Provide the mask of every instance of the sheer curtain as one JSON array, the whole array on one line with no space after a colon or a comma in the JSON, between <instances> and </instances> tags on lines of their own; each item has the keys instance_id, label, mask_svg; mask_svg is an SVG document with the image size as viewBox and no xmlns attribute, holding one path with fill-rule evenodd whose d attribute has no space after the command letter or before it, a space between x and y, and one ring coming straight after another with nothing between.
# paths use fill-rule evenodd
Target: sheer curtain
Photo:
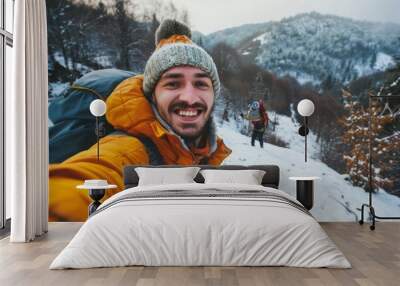
<instances>
[{"instance_id":1,"label":"sheer curtain","mask_svg":"<svg viewBox=\"0 0 400 286\"><path fill-rule=\"evenodd\" d=\"M47 102L48 98L47 47L47 29L45 0L17 0L15 4L15 28L14 49L13 93L6 100L6 187L11 189L11 231L10 242L27 242L32 240L46 232L48 227L48 135Z\"/></svg>"}]
</instances>

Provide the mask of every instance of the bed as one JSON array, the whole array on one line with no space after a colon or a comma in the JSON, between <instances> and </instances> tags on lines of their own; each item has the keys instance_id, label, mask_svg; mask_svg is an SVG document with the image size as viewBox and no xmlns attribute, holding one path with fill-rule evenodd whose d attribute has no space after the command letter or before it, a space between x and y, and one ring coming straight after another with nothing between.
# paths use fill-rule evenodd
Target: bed
<instances>
[{"instance_id":1,"label":"bed","mask_svg":"<svg viewBox=\"0 0 400 286\"><path fill-rule=\"evenodd\" d=\"M204 183L204 178L199 172L192 183L172 184L164 184L145 186L138 185L139 177L136 171L138 166L127 166L124 171L124 181L126 189L105 201L99 208L83 225L75 236L50 265L50 269L112 267L138 265L151 266L272 266L350 268L350 263L313 217L296 199L279 189L279 167L272 165L238 166L224 166L219 167L207 166L197 166L204 170L212 169L227 170L264 170L265 172L260 185L229 183ZM168 168L179 166L162 166Z\"/></svg>"}]
</instances>

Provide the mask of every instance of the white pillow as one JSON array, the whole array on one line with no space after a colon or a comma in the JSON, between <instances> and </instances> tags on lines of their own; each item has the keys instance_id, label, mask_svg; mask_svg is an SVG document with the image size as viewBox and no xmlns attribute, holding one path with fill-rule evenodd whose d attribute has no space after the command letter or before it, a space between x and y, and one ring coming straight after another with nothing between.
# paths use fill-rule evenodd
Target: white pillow
<instances>
[{"instance_id":1,"label":"white pillow","mask_svg":"<svg viewBox=\"0 0 400 286\"><path fill-rule=\"evenodd\" d=\"M191 167L169 168L154 168L138 167L134 169L137 173L139 178L138 186L155 185L174 184L195 183L194 179L201 168L197 167Z\"/></svg>"},{"instance_id":2,"label":"white pillow","mask_svg":"<svg viewBox=\"0 0 400 286\"><path fill-rule=\"evenodd\" d=\"M204 178L206 183L229 183L244 184L257 185L261 185L264 176L266 172L261 170L223 170L208 169L200 171L200 172Z\"/></svg>"}]
</instances>

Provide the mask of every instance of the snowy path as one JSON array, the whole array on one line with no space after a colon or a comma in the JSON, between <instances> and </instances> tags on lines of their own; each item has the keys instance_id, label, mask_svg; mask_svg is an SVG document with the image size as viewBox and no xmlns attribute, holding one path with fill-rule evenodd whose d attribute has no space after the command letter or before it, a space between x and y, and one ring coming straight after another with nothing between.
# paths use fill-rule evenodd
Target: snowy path
<instances>
[{"instance_id":1,"label":"snowy path","mask_svg":"<svg viewBox=\"0 0 400 286\"><path fill-rule=\"evenodd\" d=\"M350 183L344 180L344 176L338 173L320 161L309 158L307 163L304 162L304 154L296 150L278 147L270 144L264 144L264 150L257 145L253 148L250 144L250 138L243 135L238 132L233 124L225 123L222 127L218 125L218 135L222 137L227 146L233 150L232 154L224 161L224 164L240 164L244 165L261 164L275 164L279 166L281 171L280 178L280 188L290 194L295 196L295 182L288 179L291 176L317 176L322 179L315 182L315 201L313 209L311 211L318 221L355 221L360 217L360 213L357 209L364 203L368 203L368 194L362 189L357 187L353 187ZM373 195L373 204L378 215L383 216L400 216L400 198L389 194L383 191Z\"/></svg>"}]
</instances>

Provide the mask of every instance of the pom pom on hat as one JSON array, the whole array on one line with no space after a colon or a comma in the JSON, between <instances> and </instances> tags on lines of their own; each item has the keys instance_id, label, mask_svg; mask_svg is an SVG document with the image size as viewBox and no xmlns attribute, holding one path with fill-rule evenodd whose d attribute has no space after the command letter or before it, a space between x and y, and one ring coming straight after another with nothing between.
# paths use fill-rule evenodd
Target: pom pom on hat
<instances>
[{"instance_id":1,"label":"pom pom on hat","mask_svg":"<svg viewBox=\"0 0 400 286\"><path fill-rule=\"evenodd\" d=\"M157 45L159 44L161 40L166 39L174 35L183 35L191 39L191 31L189 27L184 24L172 19L167 19L162 22L158 28L155 34L155 44Z\"/></svg>"}]
</instances>

